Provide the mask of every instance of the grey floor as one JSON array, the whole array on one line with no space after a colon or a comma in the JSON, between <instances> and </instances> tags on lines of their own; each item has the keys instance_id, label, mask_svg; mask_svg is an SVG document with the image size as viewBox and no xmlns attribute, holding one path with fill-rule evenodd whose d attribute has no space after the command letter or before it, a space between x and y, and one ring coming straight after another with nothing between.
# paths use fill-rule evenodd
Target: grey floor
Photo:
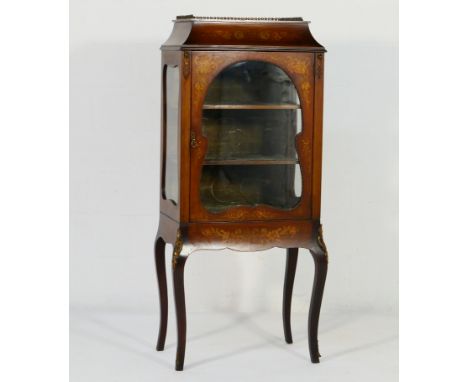
<instances>
[{"instance_id":1,"label":"grey floor","mask_svg":"<svg viewBox=\"0 0 468 382\"><path fill-rule=\"evenodd\" d=\"M346 312L324 313L321 318L319 341L322 355L321 364L311 364L308 357L306 330L308 317L304 314L292 313L294 344L288 345L283 341L281 314L188 313L188 339L184 372L175 372L174 367L176 335L174 317L170 315L166 349L162 352L155 352L155 347L158 318L153 314L114 310L70 308L70 378L72 382L143 381L281 381L285 380L304 381L398 381L398 326L397 315L367 312Z\"/></svg>"}]
</instances>

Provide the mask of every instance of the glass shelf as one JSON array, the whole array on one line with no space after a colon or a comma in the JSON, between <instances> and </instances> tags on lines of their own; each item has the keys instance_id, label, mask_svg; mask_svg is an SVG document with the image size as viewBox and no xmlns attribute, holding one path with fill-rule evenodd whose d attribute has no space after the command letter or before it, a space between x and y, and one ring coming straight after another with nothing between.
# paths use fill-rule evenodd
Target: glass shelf
<instances>
[{"instance_id":1,"label":"glass shelf","mask_svg":"<svg viewBox=\"0 0 468 382\"><path fill-rule=\"evenodd\" d=\"M293 110L300 109L300 104L290 104L284 103L286 104L205 104L203 107L204 110L263 110Z\"/></svg>"},{"instance_id":2,"label":"glass shelf","mask_svg":"<svg viewBox=\"0 0 468 382\"><path fill-rule=\"evenodd\" d=\"M233 166L238 165L294 165L299 163L298 159L293 158L277 157L252 157L248 158L224 159L212 159L208 158L204 160L204 165L229 165Z\"/></svg>"}]
</instances>

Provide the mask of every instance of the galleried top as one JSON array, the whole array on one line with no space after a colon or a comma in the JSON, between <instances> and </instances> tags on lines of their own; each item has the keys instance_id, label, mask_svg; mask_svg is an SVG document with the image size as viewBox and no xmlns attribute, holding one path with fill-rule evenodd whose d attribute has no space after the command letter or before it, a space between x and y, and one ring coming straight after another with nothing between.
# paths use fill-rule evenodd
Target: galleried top
<instances>
[{"instance_id":1,"label":"galleried top","mask_svg":"<svg viewBox=\"0 0 468 382\"><path fill-rule=\"evenodd\" d=\"M286 50L324 52L325 48L314 39L308 27L309 22L304 20L300 17L284 17L278 18L256 17L219 17L186 15L176 17L172 33L168 40L162 45L161 49L166 50L273 50L282 51Z\"/></svg>"}]
</instances>

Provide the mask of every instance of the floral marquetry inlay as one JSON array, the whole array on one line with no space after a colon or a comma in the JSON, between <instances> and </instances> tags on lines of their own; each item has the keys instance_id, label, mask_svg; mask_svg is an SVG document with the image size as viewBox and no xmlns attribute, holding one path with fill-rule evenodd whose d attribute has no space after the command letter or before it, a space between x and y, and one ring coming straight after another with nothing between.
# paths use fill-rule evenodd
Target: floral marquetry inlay
<instances>
[{"instance_id":1,"label":"floral marquetry inlay","mask_svg":"<svg viewBox=\"0 0 468 382\"><path fill-rule=\"evenodd\" d=\"M303 101L307 106L311 106L311 100L312 88L309 77L307 75L312 72L312 63L309 57L301 56L294 56L286 55L285 58L285 66L290 73L297 75L300 86Z\"/></svg>"},{"instance_id":2,"label":"floral marquetry inlay","mask_svg":"<svg viewBox=\"0 0 468 382\"><path fill-rule=\"evenodd\" d=\"M244 39L245 35L245 32L240 30L234 31L233 32L228 30L218 30L214 31L214 34L226 40L237 39L235 40L240 40Z\"/></svg>"},{"instance_id":3,"label":"floral marquetry inlay","mask_svg":"<svg viewBox=\"0 0 468 382\"><path fill-rule=\"evenodd\" d=\"M215 70L217 66L224 59L220 56L214 55L197 55L194 60L196 73L201 75L210 73Z\"/></svg>"},{"instance_id":4,"label":"floral marquetry inlay","mask_svg":"<svg viewBox=\"0 0 468 382\"><path fill-rule=\"evenodd\" d=\"M195 95L194 102L197 107L201 107L202 99L214 75L218 73L230 59L227 55L219 54L202 54L194 56L193 63L193 68L195 76L193 86ZM310 56L289 54L283 56L279 56L277 62L271 62L274 64L286 68L288 72L295 76L295 81L299 86L302 92L303 100L309 107L311 103L312 88L310 81L309 74L313 73L313 63ZM241 39L242 33L238 33L238 38ZM261 58L254 58L257 60L261 60ZM277 38L281 38L280 34ZM225 31L220 32L224 33Z\"/></svg>"},{"instance_id":5,"label":"floral marquetry inlay","mask_svg":"<svg viewBox=\"0 0 468 382\"><path fill-rule=\"evenodd\" d=\"M296 235L297 231L297 227L292 225L289 225L277 228L256 227L246 228L239 228L232 230L214 227L201 228L201 235L210 240L211 241L232 242L245 241L252 241L262 245L270 243Z\"/></svg>"},{"instance_id":6,"label":"floral marquetry inlay","mask_svg":"<svg viewBox=\"0 0 468 382\"><path fill-rule=\"evenodd\" d=\"M274 212L268 210L264 210L258 207L250 207L246 208L231 208L226 210L225 213L226 216L232 219L240 219L242 220L252 215L256 218L262 219L263 218L270 218L274 216Z\"/></svg>"},{"instance_id":7,"label":"floral marquetry inlay","mask_svg":"<svg viewBox=\"0 0 468 382\"><path fill-rule=\"evenodd\" d=\"M287 56L286 61L286 65L289 70L293 73L297 74L304 75L307 73L308 67L308 60L303 59L294 57Z\"/></svg>"},{"instance_id":8,"label":"floral marquetry inlay","mask_svg":"<svg viewBox=\"0 0 468 382\"><path fill-rule=\"evenodd\" d=\"M193 60L195 78L193 88L195 93L194 102L196 106L200 107L203 101L203 95L207 89L209 83L211 79L211 75L217 71L221 65L227 58L222 55L196 55Z\"/></svg>"},{"instance_id":9,"label":"floral marquetry inlay","mask_svg":"<svg viewBox=\"0 0 468 382\"><path fill-rule=\"evenodd\" d=\"M212 32L216 37L220 37L227 42L234 40L239 41L249 38L258 38L262 41L280 41L287 37L291 37L287 31L274 31L262 30L256 33L247 33L242 30L233 30L235 31L227 30L221 30L219 29Z\"/></svg>"},{"instance_id":10,"label":"floral marquetry inlay","mask_svg":"<svg viewBox=\"0 0 468 382\"><path fill-rule=\"evenodd\" d=\"M186 51L185 51L183 55L183 72L184 78L187 78L190 73L190 53Z\"/></svg>"},{"instance_id":11,"label":"floral marquetry inlay","mask_svg":"<svg viewBox=\"0 0 468 382\"><path fill-rule=\"evenodd\" d=\"M301 151L306 155L312 152L312 143L310 139L308 138L304 138L298 141L301 148ZM311 162L309 161L304 161L300 163L305 171L309 171L309 170L311 166ZM304 177L303 180L304 182Z\"/></svg>"},{"instance_id":12,"label":"floral marquetry inlay","mask_svg":"<svg viewBox=\"0 0 468 382\"><path fill-rule=\"evenodd\" d=\"M310 105L311 101L311 91L312 87L309 82L306 81L301 84L301 88L303 92L303 96L304 100L307 105Z\"/></svg>"}]
</instances>

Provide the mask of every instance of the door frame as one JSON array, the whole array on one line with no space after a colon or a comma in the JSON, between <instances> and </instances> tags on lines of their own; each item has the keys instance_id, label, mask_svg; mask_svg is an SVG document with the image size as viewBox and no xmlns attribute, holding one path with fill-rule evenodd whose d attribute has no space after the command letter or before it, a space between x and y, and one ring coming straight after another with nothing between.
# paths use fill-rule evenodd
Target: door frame
<instances>
[{"instance_id":1,"label":"door frame","mask_svg":"<svg viewBox=\"0 0 468 382\"><path fill-rule=\"evenodd\" d=\"M191 100L190 159L190 222L217 221L244 221L298 219L310 219L312 215L312 197L314 169L312 158L317 156L313 152L315 146L313 141L314 131L314 117L315 77L314 68L315 54L306 52L215 51L192 51L191 56ZM203 162L205 157L208 141L202 133L202 119L204 99L211 83L222 70L238 62L249 61L264 61L275 65L282 69L291 79L298 93L302 114L302 130L296 137L296 144L302 179L302 190L300 202L294 208L287 210L280 209L263 205L230 207L220 212L211 212L204 208L200 198L200 185Z\"/></svg>"}]
</instances>

